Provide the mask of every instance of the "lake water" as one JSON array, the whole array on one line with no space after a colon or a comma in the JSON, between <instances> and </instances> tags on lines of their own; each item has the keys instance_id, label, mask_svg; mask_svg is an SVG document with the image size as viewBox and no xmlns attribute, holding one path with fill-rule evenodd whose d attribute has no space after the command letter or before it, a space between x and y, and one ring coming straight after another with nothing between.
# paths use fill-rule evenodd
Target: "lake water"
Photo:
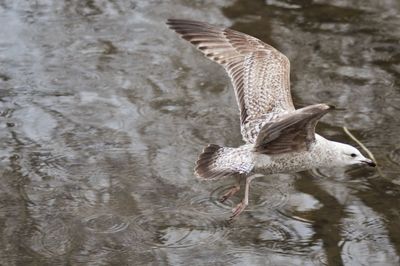
<instances>
[{"instance_id":1,"label":"lake water","mask_svg":"<svg viewBox=\"0 0 400 266\"><path fill-rule=\"evenodd\" d=\"M399 265L400 258L400 1L342 0L337 1L319 0L235 0L164 0L59 0L0 0L0 265ZM318 103L329 103L345 109L326 115L316 130L328 138L356 145L342 130L345 125L374 155L379 165L378 169L359 168L309 171L300 174L271 176L255 179L250 189L250 205L233 224L226 223L232 208L240 201L241 195L234 196L222 205L217 199L234 183L233 179L202 183L193 176L194 161L205 145L212 143L227 146L242 145L236 101L229 80L221 67L205 58L165 26L165 20L172 17L194 19L231 27L262 39L286 54L291 61L291 81L293 98L297 107Z\"/></svg>"}]
</instances>

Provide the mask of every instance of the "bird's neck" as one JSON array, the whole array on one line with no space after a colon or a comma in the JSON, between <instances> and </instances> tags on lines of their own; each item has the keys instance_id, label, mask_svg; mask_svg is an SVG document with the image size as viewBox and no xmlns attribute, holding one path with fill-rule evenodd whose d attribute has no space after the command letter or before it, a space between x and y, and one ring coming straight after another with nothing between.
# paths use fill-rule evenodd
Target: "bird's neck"
<instances>
[{"instance_id":1,"label":"bird's neck","mask_svg":"<svg viewBox=\"0 0 400 266\"><path fill-rule=\"evenodd\" d=\"M312 158L314 162L317 162L317 165L314 167L334 167L338 157L341 154L338 154L338 145L340 145L340 143L333 141L327 139L317 134L316 135L316 141L314 147L310 152Z\"/></svg>"}]
</instances>

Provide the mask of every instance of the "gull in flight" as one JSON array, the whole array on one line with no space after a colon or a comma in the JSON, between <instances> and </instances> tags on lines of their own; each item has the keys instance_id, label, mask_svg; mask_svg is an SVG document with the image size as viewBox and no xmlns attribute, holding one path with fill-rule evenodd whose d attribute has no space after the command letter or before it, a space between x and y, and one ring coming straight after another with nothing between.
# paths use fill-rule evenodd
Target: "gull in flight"
<instances>
[{"instance_id":1,"label":"gull in flight","mask_svg":"<svg viewBox=\"0 0 400 266\"><path fill-rule=\"evenodd\" d=\"M350 165L363 164L371 166L377 166L373 161L363 156L355 147L342 143L331 141L315 133L315 128L320 118L334 108L326 104L316 104L295 110L290 93L290 63L287 57L271 46L251 36L228 28L220 27L197 21L177 19L169 19L167 23L169 27L195 46L208 58L222 65L231 79L239 108L240 116L241 133L245 144L238 147L224 147L214 144L208 145L200 155L195 168L196 176L204 180L219 179L225 177L237 177L239 182L221 197L220 201L225 201L240 190L240 180L245 178L245 188L243 200L232 210L231 220L236 217L248 206L250 182L259 174L266 175L280 173L292 173L320 167L342 167Z\"/></svg>"}]
</instances>

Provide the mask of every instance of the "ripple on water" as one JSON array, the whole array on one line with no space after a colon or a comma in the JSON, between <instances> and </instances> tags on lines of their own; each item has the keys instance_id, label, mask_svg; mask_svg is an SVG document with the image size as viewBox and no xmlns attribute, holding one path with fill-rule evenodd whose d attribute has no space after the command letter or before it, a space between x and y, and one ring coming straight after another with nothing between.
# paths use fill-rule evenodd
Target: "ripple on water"
<instances>
[{"instance_id":1,"label":"ripple on water","mask_svg":"<svg viewBox=\"0 0 400 266\"><path fill-rule=\"evenodd\" d=\"M155 248L180 248L193 246L197 246L203 244L209 244L221 239L225 238L228 232L226 229L227 223L216 219L209 215L202 214L193 210L164 209L156 209L137 217L133 222L142 230L143 240L148 246Z\"/></svg>"},{"instance_id":2,"label":"ripple on water","mask_svg":"<svg viewBox=\"0 0 400 266\"><path fill-rule=\"evenodd\" d=\"M311 259L312 264L318 266L324 266L329 265L328 260L326 255L323 251L322 247L320 248L322 249L316 252L311 253L310 257Z\"/></svg>"},{"instance_id":3,"label":"ripple on water","mask_svg":"<svg viewBox=\"0 0 400 266\"><path fill-rule=\"evenodd\" d=\"M81 247L74 258L80 263L85 263L92 262L98 265L107 265L111 264L120 257L137 257L137 263L144 262L148 263L150 254L147 251L147 246L143 245L141 230L127 217L116 214L104 213L90 215L83 220L83 229L85 243ZM86 255L90 253L90 257Z\"/></svg>"},{"instance_id":4,"label":"ripple on water","mask_svg":"<svg viewBox=\"0 0 400 266\"><path fill-rule=\"evenodd\" d=\"M228 203L223 204L221 203L217 200L210 199L210 197L206 196L198 196L194 197L189 198L190 205L194 208L195 211L205 215L211 215L209 214L216 215L222 215L220 216L226 215L226 214L231 212L231 210L229 206L232 205L233 207L233 202L232 204ZM229 189L228 185L225 189ZM231 199L226 200L231 202Z\"/></svg>"},{"instance_id":5,"label":"ripple on water","mask_svg":"<svg viewBox=\"0 0 400 266\"><path fill-rule=\"evenodd\" d=\"M364 180L370 178L374 178L379 176L379 173L375 169L371 168L367 168L361 165L360 166L356 166L349 168L337 168L333 169L321 168L317 168L310 170L312 175L322 179L328 179L331 181L353 183L360 183Z\"/></svg>"},{"instance_id":6,"label":"ripple on water","mask_svg":"<svg viewBox=\"0 0 400 266\"><path fill-rule=\"evenodd\" d=\"M119 258L125 258L129 260L135 259L135 263L127 263L130 265L148 265L153 259L152 253L147 246L143 244L142 238L140 236L141 233L138 227L133 224L129 224L124 230L113 229L119 226L115 225L106 226L111 230L106 230L105 234L103 227L98 234L91 229L87 230L84 239L85 242L75 254L74 259L79 263L84 263L85 265L89 262L93 263L90 265L121 265Z\"/></svg>"},{"instance_id":7,"label":"ripple on water","mask_svg":"<svg viewBox=\"0 0 400 266\"><path fill-rule=\"evenodd\" d=\"M299 221L290 221L290 223L286 225L280 220L258 220L255 223L243 225L233 224L234 230L236 236L243 236L240 240L243 245L251 246L260 250L265 249L277 253L299 255L306 255L310 253L312 246L309 239L312 235L312 231L307 224L304 224Z\"/></svg>"},{"instance_id":8,"label":"ripple on water","mask_svg":"<svg viewBox=\"0 0 400 266\"><path fill-rule=\"evenodd\" d=\"M343 230L343 239L346 241L356 241L358 242L367 239L373 239L382 237L385 230L385 226L381 219L377 218L368 218L364 217L356 217L355 220L349 221L344 221ZM363 213L359 215L364 215Z\"/></svg>"},{"instance_id":9,"label":"ripple on water","mask_svg":"<svg viewBox=\"0 0 400 266\"><path fill-rule=\"evenodd\" d=\"M261 207L266 208L270 210L279 208L283 206L287 203L289 196L292 190L292 186L290 180L284 180L279 177L270 177L266 180L258 180L260 181L255 180L251 185L251 192L256 196L253 200L254 207ZM252 204L252 200L249 200L249 203Z\"/></svg>"},{"instance_id":10,"label":"ripple on water","mask_svg":"<svg viewBox=\"0 0 400 266\"><path fill-rule=\"evenodd\" d=\"M129 225L129 221L123 217L117 215L109 214L95 214L97 215L90 216L86 218L84 222L87 229L96 233L109 234L116 233L125 230Z\"/></svg>"},{"instance_id":11,"label":"ripple on water","mask_svg":"<svg viewBox=\"0 0 400 266\"><path fill-rule=\"evenodd\" d=\"M399 166L400 166L400 147L394 149L389 153L389 157L390 161Z\"/></svg>"},{"instance_id":12,"label":"ripple on water","mask_svg":"<svg viewBox=\"0 0 400 266\"><path fill-rule=\"evenodd\" d=\"M78 239L74 237L73 231L62 219L56 218L58 219L49 220L48 224L39 230L35 232L31 240L31 248L38 253L48 258L52 258L56 257L61 256L67 253L72 249L73 245L77 244Z\"/></svg>"},{"instance_id":13,"label":"ripple on water","mask_svg":"<svg viewBox=\"0 0 400 266\"><path fill-rule=\"evenodd\" d=\"M381 244L376 243L375 245L370 243L369 241L344 241L341 246L341 255L344 265L361 265L365 266L374 265L396 265L398 261L396 254L388 255L391 253L390 250L385 250L381 247L387 246L386 247L391 245L389 243ZM380 264L384 261L387 262L391 261L390 256L393 260L393 264ZM384 257L387 256L387 258Z\"/></svg>"},{"instance_id":14,"label":"ripple on water","mask_svg":"<svg viewBox=\"0 0 400 266\"><path fill-rule=\"evenodd\" d=\"M245 211L259 209L262 207L264 209L266 208L270 210L279 208L286 204L288 200L292 187L290 182L280 180L282 179L274 176L265 180L255 180L251 183L249 195L249 205ZM237 204L242 200L244 188L244 184L241 184L241 191L236 194L222 203L218 200L232 187L232 184L228 184L221 186L217 187L214 191L211 192L210 197L211 202L223 209L231 210Z\"/></svg>"},{"instance_id":15,"label":"ripple on water","mask_svg":"<svg viewBox=\"0 0 400 266\"><path fill-rule=\"evenodd\" d=\"M373 218L368 218L373 216L368 210L358 209L358 207L350 207L348 210L354 214L344 220L342 228L343 241L341 246L343 262L346 264L364 265L379 264L379 258L378 253L384 252L387 257L392 252L388 248L390 245L387 240L387 234L384 222L380 219L375 217ZM378 260L374 262L375 258ZM384 261L390 261L389 259ZM394 254L395 257L398 257Z\"/></svg>"}]
</instances>

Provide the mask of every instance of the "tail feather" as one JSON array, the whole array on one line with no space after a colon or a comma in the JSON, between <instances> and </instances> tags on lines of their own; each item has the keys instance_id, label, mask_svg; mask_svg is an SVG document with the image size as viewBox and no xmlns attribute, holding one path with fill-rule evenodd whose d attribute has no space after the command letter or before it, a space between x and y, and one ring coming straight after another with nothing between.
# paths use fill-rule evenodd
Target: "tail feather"
<instances>
[{"instance_id":1,"label":"tail feather","mask_svg":"<svg viewBox=\"0 0 400 266\"><path fill-rule=\"evenodd\" d=\"M251 151L248 147L244 146L237 148L231 148L223 147L213 144L209 144L203 151L200 155L196 163L195 174L201 179L217 179L238 174L246 174L250 172L254 166L253 155Z\"/></svg>"}]
</instances>

